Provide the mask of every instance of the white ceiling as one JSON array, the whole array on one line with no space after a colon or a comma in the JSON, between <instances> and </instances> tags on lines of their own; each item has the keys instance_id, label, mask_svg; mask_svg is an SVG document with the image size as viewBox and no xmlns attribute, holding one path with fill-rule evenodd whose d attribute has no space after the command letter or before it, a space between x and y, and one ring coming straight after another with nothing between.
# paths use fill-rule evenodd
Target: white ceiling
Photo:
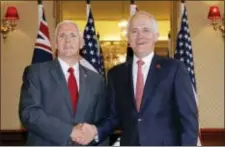
<instances>
[{"instance_id":1,"label":"white ceiling","mask_svg":"<svg viewBox=\"0 0 225 147\"><path fill-rule=\"evenodd\" d=\"M92 10L95 20L119 20L124 17L128 19L130 12L130 2L127 0L123 0L125 1L92 1L91 4ZM159 1L137 1L135 2L139 10L143 10L149 12L155 16L157 20L169 20L170 16L170 1L161 1L157 0ZM86 1L62 1L63 19L86 20Z\"/></svg>"}]
</instances>

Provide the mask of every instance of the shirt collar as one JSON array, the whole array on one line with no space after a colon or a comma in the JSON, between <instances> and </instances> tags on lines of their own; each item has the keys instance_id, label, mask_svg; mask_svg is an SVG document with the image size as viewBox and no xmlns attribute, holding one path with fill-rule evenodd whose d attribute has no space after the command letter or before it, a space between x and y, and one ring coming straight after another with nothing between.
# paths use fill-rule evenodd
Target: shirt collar
<instances>
[{"instance_id":1,"label":"shirt collar","mask_svg":"<svg viewBox=\"0 0 225 147\"><path fill-rule=\"evenodd\" d=\"M154 55L154 52L152 52L146 56L140 59L143 61L144 61L145 64L143 65L149 65L151 62ZM137 64L137 61L141 58L139 58L135 55L134 54L133 63L133 64Z\"/></svg>"},{"instance_id":2,"label":"shirt collar","mask_svg":"<svg viewBox=\"0 0 225 147\"><path fill-rule=\"evenodd\" d=\"M65 61L58 57L58 60L62 68L64 74L67 74L68 73L68 69L72 66L69 66L69 64L65 62ZM71 67L74 68L75 72L79 70L79 67L77 62L76 64Z\"/></svg>"}]
</instances>

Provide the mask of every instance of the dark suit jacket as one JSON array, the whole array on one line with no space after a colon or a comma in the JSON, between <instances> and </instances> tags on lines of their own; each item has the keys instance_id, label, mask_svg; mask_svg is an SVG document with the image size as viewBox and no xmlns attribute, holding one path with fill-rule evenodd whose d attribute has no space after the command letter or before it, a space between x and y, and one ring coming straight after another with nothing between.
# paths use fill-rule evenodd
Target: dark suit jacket
<instances>
[{"instance_id":1,"label":"dark suit jacket","mask_svg":"<svg viewBox=\"0 0 225 147\"><path fill-rule=\"evenodd\" d=\"M107 136L119 124L122 132L121 137L121 145L149 145L197 145L198 131L198 125L197 108L191 82L188 74L182 62L164 58L154 55L146 81L140 110L138 113L135 105L135 99L133 90L132 73L132 60L117 66L110 70L108 76L108 99L110 99L110 112L106 120L97 126L100 140Z\"/></svg>"},{"instance_id":2,"label":"dark suit jacket","mask_svg":"<svg viewBox=\"0 0 225 147\"><path fill-rule=\"evenodd\" d=\"M104 118L105 114L105 98L104 94L105 90L105 84L103 78L98 74L80 65L79 64L80 76L80 84L79 97L77 109L75 116L72 112L71 100L66 80L58 60L53 60L53 61L36 64L27 67L24 72L23 81L20 98L19 110L19 114L21 121L24 126L28 131L28 136L27 145L46 145L44 146L53 145L72 145L70 138L73 126L79 123L85 122L93 124L97 123Z\"/></svg>"}]
</instances>

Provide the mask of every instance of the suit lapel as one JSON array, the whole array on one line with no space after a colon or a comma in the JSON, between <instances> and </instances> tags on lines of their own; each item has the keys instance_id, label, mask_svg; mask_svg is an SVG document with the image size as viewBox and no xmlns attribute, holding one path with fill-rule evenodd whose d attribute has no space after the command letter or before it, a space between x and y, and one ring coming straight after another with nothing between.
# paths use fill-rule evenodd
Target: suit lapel
<instances>
[{"instance_id":1,"label":"suit lapel","mask_svg":"<svg viewBox=\"0 0 225 147\"><path fill-rule=\"evenodd\" d=\"M83 120L85 116L86 110L88 109L88 105L90 96L87 96L88 92L89 92L87 80L88 78L86 69L84 69L80 64L79 67L79 78L80 82L79 95L78 103L76 112L75 117L76 115L75 120L75 122L79 122Z\"/></svg>"},{"instance_id":2,"label":"suit lapel","mask_svg":"<svg viewBox=\"0 0 225 147\"><path fill-rule=\"evenodd\" d=\"M136 102L134 94L133 79L132 70L132 66L133 60L129 60L126 64L127 70L126 69L127 74L126 79L127 77L127 92L128 96L127 96L130 100L131 102L132 100L132 104L136 111Z\"/></svg>"},{"instance_id":3,"label":"suit lapel","mask_svg":"<svg viewBox=\"0 0 225 147\"><path fill-rule=\"evenodd\" d=\"M153 97L154 91L158 84L159 84L161 77L162 71L160 61L158 56L156 55L154 55L150 66L147 78L145 84L144 89L143 96L140 109L140 112L143 112L143 108L144 109L146 105L150 103Z\"/></svg>"},{"instance_id":4,"label":"suit lapel","mask_svg":"<svg viewBox=\"0 0 225 147\"><path fill-rule=\"evenodd\" d=\"M67 105L69 109L69 113L70 111L72 116L72 109L71 100L67 84L66 80L61 67L57 59L53 61L54 66L53 67L50 71L51 73L58 85L60 90L61 90L63 97L64 98Z\"/></svg>"}]
</instances>

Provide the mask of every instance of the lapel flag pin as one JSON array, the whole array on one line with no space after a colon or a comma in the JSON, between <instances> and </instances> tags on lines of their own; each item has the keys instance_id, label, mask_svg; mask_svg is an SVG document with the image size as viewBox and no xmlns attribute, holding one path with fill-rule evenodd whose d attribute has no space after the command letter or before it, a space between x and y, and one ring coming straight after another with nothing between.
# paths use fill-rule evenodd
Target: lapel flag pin
<instances>
[{"instance_id":1,"label":"lapel flag pin","mask_svg":"<svg viewBox=\"0 0 225 147\"><path fill-rule=\"evenodd\" d=\"M160 64L156 64L156 68L159 69L161 68L161 65Z\"/></svg>"}]
</instances>

